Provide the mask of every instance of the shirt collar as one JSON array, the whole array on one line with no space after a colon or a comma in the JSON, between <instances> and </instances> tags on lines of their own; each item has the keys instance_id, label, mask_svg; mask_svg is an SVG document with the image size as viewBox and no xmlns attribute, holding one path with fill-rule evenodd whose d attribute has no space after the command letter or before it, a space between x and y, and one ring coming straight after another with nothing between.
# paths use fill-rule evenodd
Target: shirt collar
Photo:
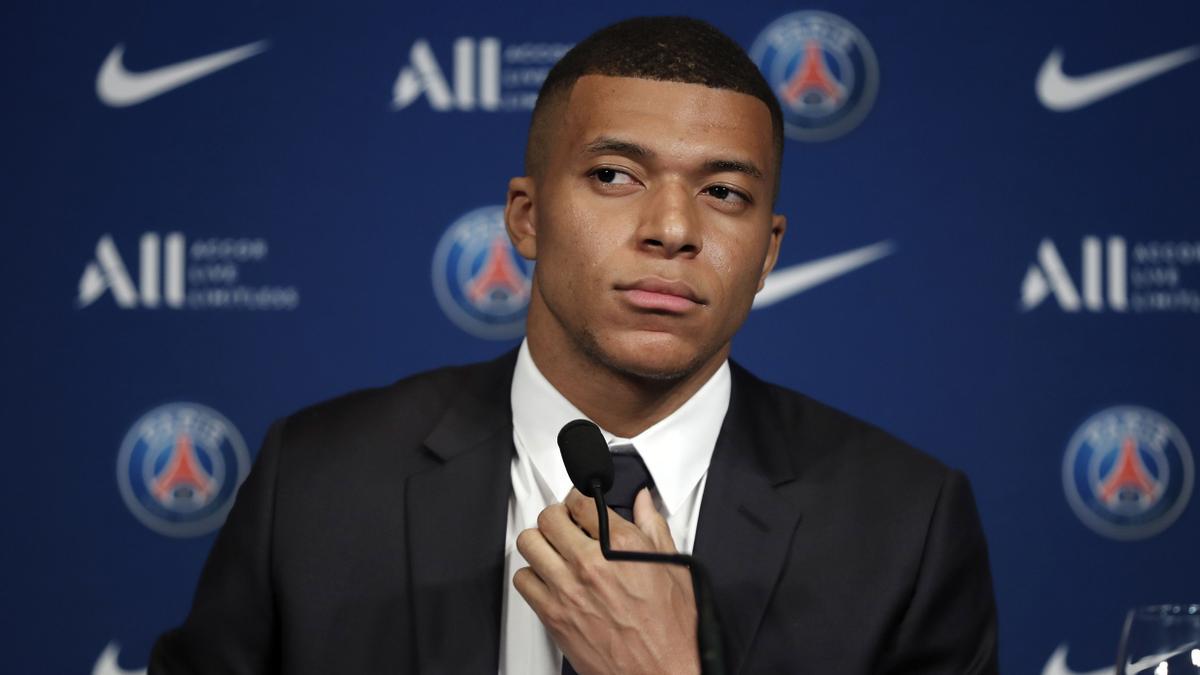
<instances>
[{"instance_id":1,"label":"shirt collar","mask_svg":"<svg viewBox=\"0 0 1200 675\"><path fill-rule=\"evenodd\" d=\"M679 509L706 473L728 407L731 389L730 369L727 360L694 395L674 412L631 439L620 438L601 428L609 444L628 442L636 447L654 481L657 492L669 516ZM559 501L565 499L572 486L557 445L557 433L567 421L586 417L543 376L532 359L526 341L520 347L513 377L511 391L514 431L518 439L517 451L525 456Z\"/></svg>"}]
</instances>

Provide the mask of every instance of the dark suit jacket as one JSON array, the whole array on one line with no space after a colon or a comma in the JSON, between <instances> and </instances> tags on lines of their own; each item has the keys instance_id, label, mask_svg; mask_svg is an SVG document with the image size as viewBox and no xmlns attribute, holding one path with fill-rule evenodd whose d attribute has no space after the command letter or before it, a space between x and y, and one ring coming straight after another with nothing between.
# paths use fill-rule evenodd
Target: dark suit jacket
<instances>
[{"instance_id":1,"label":"dark suit jacket","mask_svg":"<svg viewBox=\"0 0 1200 675\"><path fill-rule=\"evenodd\" d=\"M204 568L190 614L182 626L161 636L151 655L150 673L473 673L494 675L498 668L503 562L512 442L510 386L515 354L490 363L432 371L306 409L273 425ZM796 393L764 383L734 364L731 401L710 465L693 552L710 570L732 673L860 674L909 673L957 675L996 673L996 616L984 538L966 477L880 431Z\"/></svg>"}]
</instances>

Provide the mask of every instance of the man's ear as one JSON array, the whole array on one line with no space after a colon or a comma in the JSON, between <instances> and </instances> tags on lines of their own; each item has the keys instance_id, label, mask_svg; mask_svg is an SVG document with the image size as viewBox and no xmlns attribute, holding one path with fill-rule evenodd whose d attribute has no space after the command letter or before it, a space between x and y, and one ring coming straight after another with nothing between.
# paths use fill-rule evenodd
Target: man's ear
<instances>
[{"instance_id":1,"label":"man's ear","mask_svg":"<svg viewBox=\"0 0 1200 675\"><path fill-rule=\"evenodd\" d=\"M785 216L778 214L771 215L771 232L767 250L758 286L758 290L762 291L767 277L773 269L777 261L782 241L787 225Z\"/></svg>"},{"instance_id":2,"label":"man's ear","mask_svg":"<svg viewBox=\"0 0 1200 675\"><path fill-rule=\"evenodd\" d=\"M537 249L536 244L536 213L534 203L535 180L529 176L511 178L508 187L504 217L507 232L514 247L521 256L529 260L536 260Z\"/></svg>"}]
</instances>

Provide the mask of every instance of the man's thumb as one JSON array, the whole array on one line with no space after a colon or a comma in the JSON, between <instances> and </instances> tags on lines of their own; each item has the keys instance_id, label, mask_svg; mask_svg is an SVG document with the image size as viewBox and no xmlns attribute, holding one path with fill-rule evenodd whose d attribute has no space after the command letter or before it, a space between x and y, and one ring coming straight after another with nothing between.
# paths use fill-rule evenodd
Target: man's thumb
<instances>
[{"instance_id":1,"label":"man's thumb","mask_svg":"<svg viewBox=\"0 0 1200 675\"><path fill-rule=\"evenodd\" d=\"M633 507L633 513L635 525L650 538L659 552L675 553L676 549L667 522L656 509L648 488L642 488L636 495Z\"/></svg>"}]
</instances>

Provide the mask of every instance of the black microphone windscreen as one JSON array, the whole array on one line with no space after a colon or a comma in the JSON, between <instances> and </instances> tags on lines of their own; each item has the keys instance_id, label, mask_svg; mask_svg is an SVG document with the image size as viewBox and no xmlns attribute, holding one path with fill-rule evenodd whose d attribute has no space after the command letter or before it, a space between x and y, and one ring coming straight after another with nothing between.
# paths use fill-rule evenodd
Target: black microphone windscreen
<instances>
[{"instance_id":1,"label":"black microphone windscreen","mask_svg":"<svg viewBox=\"0 0 1200 675\"><path fill-rule=\"evenodd\" d=\"M606 442L598 426L586 419L578 419L567 423L560 431L557 439L566 469L575 487L587 496L592 494L591 484L593 480L600 480L602 493L607 493L612 486L614 474L613 462Z\"/></svg>"}]
</instances>

